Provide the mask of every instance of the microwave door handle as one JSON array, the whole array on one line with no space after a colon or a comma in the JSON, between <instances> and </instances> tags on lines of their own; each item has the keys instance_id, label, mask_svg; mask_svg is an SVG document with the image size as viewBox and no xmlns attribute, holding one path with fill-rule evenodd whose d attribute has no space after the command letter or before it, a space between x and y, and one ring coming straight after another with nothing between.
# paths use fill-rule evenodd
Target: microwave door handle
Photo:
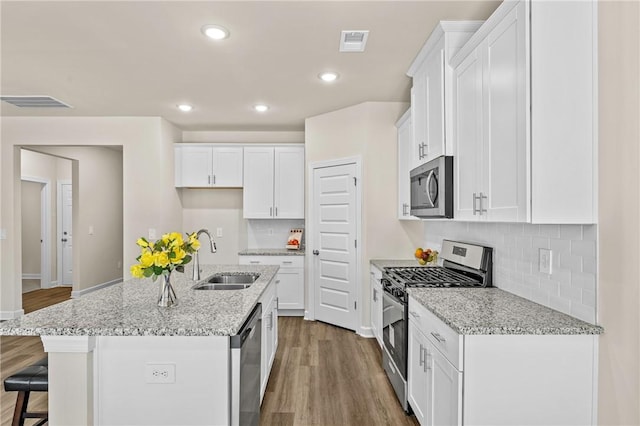
<instances>
[{"instance_id":1,"label":"microwave door handle","mask_svg":"<svg viewBox=\"0 0 640 426\"><path fill-rule=\"evenodd\" d=\"M430 183L435 174L433 170L431 170L428 175L426 180L425 187L425 191L426 195L431 207L435 207L434 201L432 200L429 188L430 188Z\"/></svg>"}]
</instances>

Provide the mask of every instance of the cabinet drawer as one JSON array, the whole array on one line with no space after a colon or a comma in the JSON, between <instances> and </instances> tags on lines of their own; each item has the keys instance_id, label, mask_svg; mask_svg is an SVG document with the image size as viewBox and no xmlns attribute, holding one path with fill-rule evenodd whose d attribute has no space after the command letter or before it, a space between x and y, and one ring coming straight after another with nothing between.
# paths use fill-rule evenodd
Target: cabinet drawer
<instances>
[{"instance_id":1,"label":"cabinet drawer","mask_svg":"<svg viewBox=\"0 0 640 426\"><path fill-rule=\"evenodd\" d=\"M304 256L293 255L291 256L242 256L239 256L239 264L244 265L276 265L282 268L304 268Z\"/></svg>"},{"instance_id":2,"label":"cabinet drawer","mask_svg":"<svg viewBox=\"0 0 640 426\"><path fill-rule=\"evenodd\" d=\"M462 359L463 352L462 349L462 335L460 335L438 318L426 308L410 296L409 301L409 317L419 329L448 360L454 366L461 371L463 370Z\"/></svg>"}]
</instances>

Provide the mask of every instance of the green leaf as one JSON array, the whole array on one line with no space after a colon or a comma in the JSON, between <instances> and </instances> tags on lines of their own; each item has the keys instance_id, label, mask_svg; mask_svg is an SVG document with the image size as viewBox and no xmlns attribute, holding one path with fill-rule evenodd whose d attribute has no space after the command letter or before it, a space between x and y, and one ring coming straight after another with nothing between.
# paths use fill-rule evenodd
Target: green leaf
<instances>
[{"instance_id":1,"label":"green leaf","mask_svg":"<svg viewBox=\"0 0 640 426\"><path fill-rule=\"evenodd\" d=\"M153 268L145 268L144 270L143 268L143 273L144 277L149 277L153 275L154 273Z\"/></svg>"},{"instance_id":2,"label":"green leaf","mask_svg":"<svg viewBox=\"0 0 640 426\"><path fill-rule=\"evenodd\" d=\"M178 266L174 269L177 271L183 273L184 271L184 266Z\"/></svg>"},{"instance_id":3,"label":"green leaf","mask_svg":"<svg viewBox=\"0 0 640 426\"><path fill-rule=\"evenodd\" d=\"M192 256L188 255L187 255L183 258L182 263L184 265L185 265L189 263L192 260Z\"/></svg>"},{"instance_id":4,"label":"green leaf","mask_svg":"<svg viewBox=\"0 0 640 426\"><path fill-rule=\"evenodd\" d=\"M163 269L161 267L157 266L153 266L153 271L155 275L161 275L163 271Z\"/></svg>"}]
</instances>

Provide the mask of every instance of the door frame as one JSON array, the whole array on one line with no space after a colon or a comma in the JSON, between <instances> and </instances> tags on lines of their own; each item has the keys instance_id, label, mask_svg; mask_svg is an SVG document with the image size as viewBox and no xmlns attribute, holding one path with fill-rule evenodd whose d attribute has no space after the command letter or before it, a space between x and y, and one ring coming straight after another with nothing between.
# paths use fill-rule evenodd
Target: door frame
<instances>
[{"instance_id":1,"label":"door frame","mask_svg":"<svg viewBox=\"0 0 640 426\"><path fill-rule=\"evenodd\" d=\"M58 179L57 182L57 286L69 286L63 284L63 265L62 258L63 260L62 249L62 220L63 210L62 189L62 185L72 185L72 180L64 179ZM72 190L73 192L73 185Z\"/></svg>"},{"instance_id":2,"label":"door frame","mask_svg":"<svg viewBox=\"0 0 640 426\"><path fill-rule=\"evenodd\" d=\"M51 201L50 180L38 177L30 176L21 176L21 181L33 182L43 184L43 187L40 194L41 209L40 210L41 234L42 241L41 246L41 260L40 283L40 288L48 288L52 287L51 276L51 246L50 242L51 222ZM26 276L22 274L23 280Z\"/></svg>"},{"instance_id":3,"label":"door frame","mask_svg":"<svg viewBox=\"0 0 640 426\"><path fill-rule=\"evenodd\" d=\"M314 249L314 231L312 227L314 216L313 208L314 192L314 169L354 164L356 181L356 239L358 243L356 250L356 285L355 294L357 306L356 312L357 320L355 327L357 335L370 336L370 330L363 330L363 313L362 281L362 208L363 203L362 192L362 158L360 154L356 156L327 160L310 162L307 167L308 178L307 183L307 204L306 227L307 233L305 258L307 266L307 302L304 319L315 321L315 294L317 285L314 280L315 272L314 257L312 253Z\"/></svg>"}]
</instances>

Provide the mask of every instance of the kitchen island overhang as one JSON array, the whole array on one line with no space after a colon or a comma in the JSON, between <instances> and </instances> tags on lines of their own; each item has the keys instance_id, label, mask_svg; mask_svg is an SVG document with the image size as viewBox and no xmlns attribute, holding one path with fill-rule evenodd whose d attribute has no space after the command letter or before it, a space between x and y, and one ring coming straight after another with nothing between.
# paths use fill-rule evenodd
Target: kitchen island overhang
<instances>
[{"instance_id":1,"label":"kitchen island overhang","mask_svg":"<svg viewBox=\"0 0 640 426\"><path fill-rule=\"evenodd\" d=\"M206 277L221 273L259 273L259 278L245 290L192 290L195 282L189 279L191 270L172 274L172 281L179 301L178 305L170 308L156 307L159 282L133 279L27 315L0 325L0 335L40 335L49 357L49 403L50 425L87 424L231 424L229 392L230 351L229 338L238 332L266 289L274 283L278 266L204 265L201 276ZM153 377L154 372L162 377Z\"/></svg>"}]
</instances>

